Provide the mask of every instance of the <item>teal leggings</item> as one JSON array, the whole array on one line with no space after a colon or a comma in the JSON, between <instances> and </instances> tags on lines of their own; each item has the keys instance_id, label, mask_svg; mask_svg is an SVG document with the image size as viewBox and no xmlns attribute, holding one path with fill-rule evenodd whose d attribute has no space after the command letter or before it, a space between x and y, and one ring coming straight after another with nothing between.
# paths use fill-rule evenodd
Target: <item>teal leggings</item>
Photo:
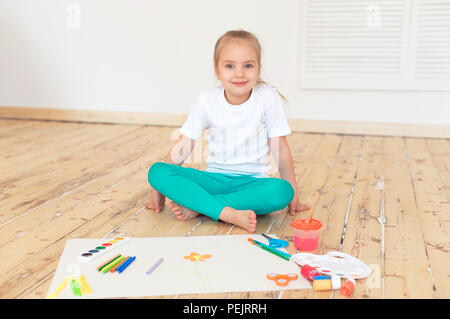
<instances>
[{"instance_id":1,"label":"teal leggings","mask_svg":"<svg viewBox=\"0 0 450 319\"><path fill-rule=\"evenodd\" d=\"M256 215L262 215L285 208L293 199L294 191L290 183L280 178L262 178L246 175L237 176L226 174L209 172L162 162L156 162L150 168L148 174L148 181L152 187L171 200L183 206L207 216L216 221L220 220L219 215L225 206L240 210L253 210Z\"/></svg>"}]
</instances>

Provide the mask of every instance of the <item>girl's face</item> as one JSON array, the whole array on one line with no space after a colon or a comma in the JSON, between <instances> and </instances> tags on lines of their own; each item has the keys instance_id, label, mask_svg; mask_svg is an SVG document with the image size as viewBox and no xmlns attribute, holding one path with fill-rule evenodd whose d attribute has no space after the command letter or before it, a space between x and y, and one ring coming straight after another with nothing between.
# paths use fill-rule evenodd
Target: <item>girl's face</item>
<instances>
[{"instance_id":1,"label":"girl's face","mask_svg":"<svg viewBox=\"0 0 450 319\"><path fill-rule=\"evenodd\" d=\"M224 46L221 52L216 70L216 76L221 81L225 91L225 97L230 104L238 105L244 103L250 96L252 90L255 86L259 77L259 66L257 62L257 56L254 49L244 41L240 40L233 40Z\"/></svg>"}]
</instances>

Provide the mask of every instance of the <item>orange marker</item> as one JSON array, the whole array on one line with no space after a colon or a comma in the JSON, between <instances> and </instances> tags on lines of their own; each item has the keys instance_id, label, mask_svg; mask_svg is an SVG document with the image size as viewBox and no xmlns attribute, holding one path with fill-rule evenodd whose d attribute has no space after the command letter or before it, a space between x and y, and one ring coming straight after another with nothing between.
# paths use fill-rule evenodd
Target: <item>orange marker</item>
<instances>
[{"instance_id":1,"label":"orange marker","mask_svg":"<svg viewBox=\"0 0 450 319\"><path fill-rule=\"evenodd\" d=\"M110 270L111 273L115 272L117 268L130 258L131 257L128 257L126 258L118 264L115 266Z\"/></svg>"}]
</instances>

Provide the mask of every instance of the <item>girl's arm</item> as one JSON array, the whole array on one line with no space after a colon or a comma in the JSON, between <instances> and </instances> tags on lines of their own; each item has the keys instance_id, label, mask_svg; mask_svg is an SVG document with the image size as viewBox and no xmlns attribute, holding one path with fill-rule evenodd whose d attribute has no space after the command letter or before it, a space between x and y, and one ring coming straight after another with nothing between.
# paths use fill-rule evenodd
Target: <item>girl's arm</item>
<instances>
[{"instance_id":1,"label":"girl's arm","mask_svg":"<svg viewBox=\"0 0 450 319\"><path fill-rule=\"evenodd\" d=\"M195 144L195 140L189 138L185 135L181 134L178 140L172 147L165 158L164 162L181 166L184 162L189 156L194 148Z\"/></svg>"},{"instance_id":2,"label":"girl's arm","mask_svg":"<svg viewBox=\"0 0 450 319\"><path fill-rule=\"evenodd\" d=\"M293 188L294 192L294 196L289 206L289 211L292 216L297 211L301 211L308 210L309 206L300 203L298 197L297 186L294 167L293 158L289 147L287 141L286 136L279 137L269 138L269 146L277 166L280 173L280 177L285 180L289 182Z\"/></svg>"},{"instance_id":3,"label":"girl's arm","mask_svg":"<svg viewBox=\"0 0 450 319\"><path fill-rule=\"evenodd\" d=\"M292 186L296 194L297 192L297 186L294 167L293 160L290 149L287 142L286 136L277 137L269 138L269 146L277 166L280 173L280 177L285 180L289 182Z\"/></svg>"}]
</instances>

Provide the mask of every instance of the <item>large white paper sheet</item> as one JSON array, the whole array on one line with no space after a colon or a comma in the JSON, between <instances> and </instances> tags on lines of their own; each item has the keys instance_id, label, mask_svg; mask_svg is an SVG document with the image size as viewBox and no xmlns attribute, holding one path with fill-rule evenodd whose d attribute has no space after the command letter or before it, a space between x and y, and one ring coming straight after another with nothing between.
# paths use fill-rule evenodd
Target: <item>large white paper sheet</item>
<instances>
[{"instance_id":1,"label":"large white paper sheet","mask_svg":"<svg viewBox=\"0 0 450 319\"><path fill-rule=\"evenodd\" d=\"M251 244L247 238L252 238L264 243L268 242L262 235L226 235L224 236L164 237L150 238L132 238L125 244L97 259L87 263L80 262L77 257L82 253L94 247L106 239L71 239L67 241L51 285L48 294L52 293L64 280L67 276L80 274L85 276L88 283L92 289L92 293L79 297L75 296L68 285L59 293L58 298L100 298L133 297L232 292L263 291L294 289L311 289L310 283L300 275L300 268L293 260L287 261ZM100 273L96 268L101 264L117 254L128 256L136 256L136 260L122 273ZM274 281L266 278L267 273L276 273L280 274L293 273L298 274L298 279L289 282L287 286L277 286ZM184 257L190 255L195 252L201 256L208 255L203 261L197 260L193 261ZM147 270L163 256L163 262L150 275L146 275Z\"/></svg>"}]
</instances>

